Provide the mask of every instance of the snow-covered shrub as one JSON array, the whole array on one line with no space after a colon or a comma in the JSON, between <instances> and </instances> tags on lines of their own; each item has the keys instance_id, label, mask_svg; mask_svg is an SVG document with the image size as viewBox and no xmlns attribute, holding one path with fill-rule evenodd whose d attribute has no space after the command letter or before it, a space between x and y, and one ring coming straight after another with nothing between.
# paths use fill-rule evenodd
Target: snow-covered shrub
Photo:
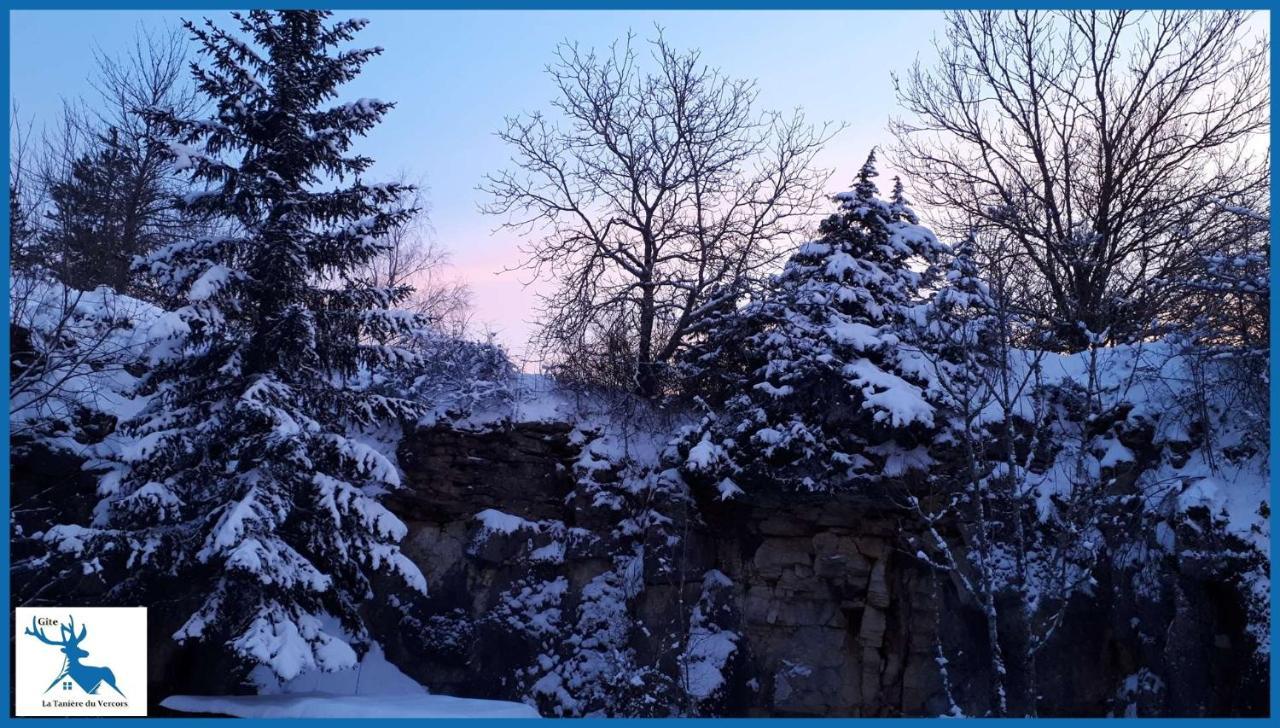
<instances>
[{"instance_id":1,"label":"snow-covered shrub","mask_svg":"<svg viewBox=\"0 0 1280 728\"><path fill-rule=\"evenodd\" d=\"M632 631L637 627L628 607L638 588L632 581L636 570L644 567L634 561L643 556L625 556L614 559L615 566L592 579L581 591L573 620L551 651L538 655L540 674L530 687L531 695L552 716L660 716L670 714L675 698L671 677L639 660L632 642Z\"/></svg>"},{"instance_id":2,"label":"snow-covered shrub","mask_svg":"<svg viewBox=\"0 0 1280 728\"><path fill-rule=\"evenodd\" d=\"M393 368L375 373L374 378L381 388L391 393L421 402L432 411L434 416L452 419L465 418L478 411L508 409L512 403L517 372L503 347L491 338L481 341L472 340L426 327L406 337L401 345L418 356L411 366Z\"/></svg>"},{"instance_id":3,"label":"snow-covered shrub","mask_svg":"<svg viewBox=\"0 0 1280 728\"><path fill-rule=\"evenodd\" d=\"M1227 215L1215 238L1213 252L1201 253L1182 274L1161 283L1176 293L1176 321L1168 327L1182 340L1183 355L1193 358L1191 374L1198 379L1190 393L1232 397L1234 408L1251 423L1248 436L1254 446L1266 446L1269 434L1270 354L1270 213L1220 201L1216 204Z\"/></svg>"},{"instance_id":4,"label":"snow-covered shrub","mask_svg":"<svg viewBox=\"0 0 1280 728\"><path fill-rule=\"evenodd\" d=\"M998 392L1002 378L1018 383L1011 400L994 395L979 414L966 468L934 467L930 484L941 487L927 506L914 497L906 500L925 526L924 537L908 543L919 559L945 573L974 599L994 629L991 672L993 695L963 707L996 712L1033 710L1037 660L1047 660L1069 635L1070 609L1087 603L1127 612L1126 637L1140 644L1162 644L1175 638L1168 628L1185 583L1211 582L1231 586L1233 607L1247 616L1252 645L1235 645L1236 654L1253 658L1244 669L1255 670L1269 654L1267 601L1269 541L1266 450L1247 444L1249 413L1233 410L1230 388L1209 386L1190 374L1197 363L1176 340L1112 347L1096 346L1071 356L1014 349L985 385ZM1144 657L1138 666L1164 676L1168 666ZM938 529L959 526L963 539L950 540ZM998 636L1015 629L1024 635L1016 640ZM939 411L955 413L954 405L939 404ZM1188 649L1183 643L1169 643L1168 650Z\"/></svg>"},{"instance_id":5,"label":"snow-covered shrub","mask_svg":"<svg viewBox=\"0 0 1280 728\"><path fill-rule=\"evenodd\" d=\"M38 269L10 276L10 428L13 437L35 437L55 446L81 446L101 438L114 427L117 420L130 416L139 405L132 395L146 348L153 338L152 325L160 313L154 306L103 287L92 291L79 291L64 285L46 271ZM95 433L85 433L86 425L98 420Z\"/></svg>"},{"instance_id":6,"label":"snow-covered shrub","mask_svg":"<svg viewBox=\"0 0 1280 728\"><path fill-rule=\"evenodd\" d=\"M513 576L476 624L482 644L502 645L501 655L482 650L485 668L510 681L512 691L550 716L665 716L686 714L699 700L713 706L718 695L707 671L722 667L727 656L720 648L694 648L684 656L691 608L673 610L672 623L645 623L636 610L651 582L683 588L686 577L692 587L702 581L701 574L684 574L677 552L680 541L675 519L692 508L685 488L675 471L656 471L627 454L617 433L578 429L572 438L581 448L573 469L576 485L565 501L575 509L575 527L553 519L534 521L490 509L479 513L467 552L472 558L501 566ZM707 635L716 632L724 595L717 580L709 588L717 599L708 596L695 626ZM687 691L683 665L694 662L695 683L706 691L696 696ZM643 645L661 644L656 652Z\"/></svg>"}]
</instances>

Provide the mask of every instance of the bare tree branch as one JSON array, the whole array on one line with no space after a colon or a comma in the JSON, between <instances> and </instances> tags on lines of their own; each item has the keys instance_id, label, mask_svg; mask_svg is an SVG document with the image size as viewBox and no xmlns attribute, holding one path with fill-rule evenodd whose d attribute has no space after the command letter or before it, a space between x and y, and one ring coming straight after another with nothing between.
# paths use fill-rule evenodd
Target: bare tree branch
<instances>
[{"instance_id":1,"label":"bare tree branch","mask_svg":"<svg viewBox=\"0 0 1280 728\"><path fill-rule=\"evenodd\" d=\"M613 370L612 379L648 397L659 393L665 368L707 311L707 304L728 290L739 296L746 285L776 263L786 243L805 229L827 174L812 168L813 156L836 129L808 125L800 114L754 113L757 90L752 82L730 78L703 63L698 52L678 52L659 34L649 44L653 70L646 70L630 35L602 56L571 43L561 43L548 70L558 89L554 120L540 113L510 119L498 136L513 149L513 169L490 176L481 187L491 198L484 211L506 217L505 226L536 237L525 247L525 266L558 285L543 301L547 316L540 340L552 355L571 368Z\"/></svg>"}]
</instances>

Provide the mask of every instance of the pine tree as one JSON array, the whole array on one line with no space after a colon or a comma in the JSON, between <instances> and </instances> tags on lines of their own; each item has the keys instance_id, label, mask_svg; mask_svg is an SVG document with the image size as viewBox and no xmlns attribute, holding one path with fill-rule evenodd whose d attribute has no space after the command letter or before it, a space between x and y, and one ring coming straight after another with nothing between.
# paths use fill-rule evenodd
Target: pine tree
<instances>
[{"instance_id":1,"label":"pine tree","mask_svg":"<svg viewBox=\"0 0 1280 728\"><path fill-rule=\"evenodd\" d=\"M194 220L181 214L173 198L178 190L165 153L147 147L147 143L114 126L101 132L90 131L90 145L47 185L49 203L38 245L44 264L55 271L62 282L74 288L88 291L104 284L121 293L148 294L131 267L137 257L152 253L162 245L193 237Z\"/></svg>"},{"instance_id":2,"label":"pine tree","mask_svg":"<svg viewBox=\"0 0 1280 728\"><path fill-rule=\"evenodd\" d=\"M676 364L683 392L692 394L702 401L720 404L742 388L753 372L753 355L742 346L742 342L753 333L751 320L740 308L742 301L753 298L748 285L742 284L714 292L704 314L704 320L690 331L690 340L681 351Z\"/></svg>"},{"instance_id":3,"label":"pine tree","mask_svg":"<svg viewBox=\"0 0 1280 728\"><path fill-rule=\"evenodd\" d=\"M894 187L891 193L890 201L892 213L900 219L904 219L913 224L918 224L919 220L910 206L910 202L905 195L905 189L900 177L894 176Z\"/></svg>"},{"instance_id":4,"label":"pine tree","mask_svg":"<svg viewBox=\"0 0 1280 728\"><path fill-rule=\"evenodd\" d=\"M930 381L928 396L938 406L953 410L965 410L965 417L977 415L968 411L980 406L986 377L992 368L999 365L996 349L997 329L996 306L988 286L981 274L975 257L977 251L975 235L972 231L963 241L954 247L943 272L939 287L927 302L916 307L911 311L912 327L911 337Z\"/></svg>"},{"instance_id":5,"label":"pine tree","mask_svg":"<svg viewBox=\"0 0 1280 728\"><path fill-rule=\"evenodd\" d=\"M37 231L31 223L29 212L23 202L22 195L16 182L11 182L9 193L9 206L10 254L11 266L16 269L28 269L41 262L41 250L37 240Z\"/></svg>"},{"instance_id":6,"label":"pine tree","mask_svg":"<svg viewBox=\"0 0 1280 728\"><path fill-rule=\"evenodd\" d=\"M893 475L919 464L918 436L933 425L933 410L925 399L916 374L903 368L898 352L909 308L917 302L935 259L943 249L929 229L919 226L899 190L893 203L878 197L874 151L860 170L853 189L835 196L840 209L820 224L820 238L799 247L763 299L743 308L738 321L709 336L706 351L729 348L725 335L736 339L733 348L750 359L742 389L696 435L684 470L694 476L722 478L719 489L725 498L738 490L737 479L773 481L803 490L821 490L878 478L881 473Z\"/></svg>"},{"instance_id":7,"label":"pine tree","mask_svg":"<svg viewBox=\"0 0 1280 728\"><path fill-rule=\"evenodd\" d=\"M128 278L133 253L142 252L126 241L121 213L124 202L123 191L131 172L127 161L114 141L114 134L109 132L97 139L94 148L72 161L65 177L50 183L48 193L52 209L46 214L47 224L42 243L45 250L55 262L54 266L60 279L71 287L88 291L103 283L123 291Z\"/></svg>"},{"instance_id":8,"label":"pine tree","mask_svg":"<svg viewBox=\"0 0 1280 728\"><path fill-rule=\"evenodd\" d=\"M370 130L393 104L369 99L324 107L379 49L337 50L366 24L359 19L329 23L327 11L255 11L235 15L239 32L186 23L209 62L192 70L199 89L216 105L216 118L191 122L159 108L146 112L173 136L172 152L206 192L187 198L188 212L227 222L237 235L169 245L148 258L147 271L187 301L162 320L169 337L154 351L143 391L151 397L141 412L123 426L122 448L110 453L93 527L59 526L46 538L102 572L116 603L154 604L168 598L167 585L199 597L175 638L225 646L243 666L267 665L283 680L309 668L334 669L350 666L369 635L357 608L374 593L375 580L403 593L426 592L423 576L396 546L406 527L377 502L377 494L400 483L397 467L357 435L362 428L418 415L416 404L363 391L352 383L359 371L408 361L412 356L383 342L422 323L392 308L409 290L374 288L351 273L381 251L385 232L413 212L398 205L405 186L365 184L360 177L373 160L347 153L354 139ZM323 620L327 615L340 621L340 631Z\"/></svg>"}]
</instances>

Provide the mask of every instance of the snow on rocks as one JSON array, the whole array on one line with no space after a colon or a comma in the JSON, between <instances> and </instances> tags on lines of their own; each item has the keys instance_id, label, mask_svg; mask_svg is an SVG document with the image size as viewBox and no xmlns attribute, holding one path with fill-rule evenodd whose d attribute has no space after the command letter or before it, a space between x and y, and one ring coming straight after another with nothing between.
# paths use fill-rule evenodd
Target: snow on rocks
<instances>
[{"instance_id":1,"label":"snow on rocks","mask_svg":"<svg viewBox=\"0 0 1280 728\"><path fill-rule=\"evenodd\" d=\"M681 662L683 676L689 696L696 702L705 701L714 696L726 683L726 671L730 659L737 649L741 636L737 632L719 626L711 613L723 602L725 591L733 588L733 581L720 570L710 569L703 575L703 591L690 617L689 633Z\"/></svg>"},{"instance_id":2,"label":"snow on rocks","mask_svg":"<svg viewBox=\"0 0 1280 728\"><path fill-rule=\"evenodd\" d=\"M10 325L26 332L25 348L14 341L13 361L15 366L10 389L10 424L13 435L40 430L43 423L70 419L79 409L104 414L123 420L135 414L147 400L136 394L137 378L125 365L137 361L158 337L152 323L163 317L158 307L103 287L88 292L72 289L47 276L38 274L10 274ZM40 434L51 445L82 452L85 448L68 435Z\"/></svg>"},{"instance_id":3,"label":"snow on rocks","mask_svg":"<svg viewBox=\"0 0 1280 728\"><path fill-rule=\"evenodd\" d=\"M486 509L476 514L475 519L479 521L486 532L492 533L511 534L522 529L538 530L538 525L528 520L493 509Z\"/></svg>"}]
</instances>

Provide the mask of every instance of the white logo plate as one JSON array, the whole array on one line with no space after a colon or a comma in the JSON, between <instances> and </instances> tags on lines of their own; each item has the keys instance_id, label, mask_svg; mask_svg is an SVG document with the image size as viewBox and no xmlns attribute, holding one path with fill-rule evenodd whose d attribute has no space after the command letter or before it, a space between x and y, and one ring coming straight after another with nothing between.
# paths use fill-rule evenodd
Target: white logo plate
<instances>
[{"instance_id":1,"label":"white logo plate","mask_svg":"<svg viewBox=\"0 0 1280 728\"><path fill-rule=\"evenodd\" d=\"M85 607L21 607L16 609L14 627L15 651L15 710L17 716L145 716L147 708L147 608Z\"/></svg>"}]
</instances>

